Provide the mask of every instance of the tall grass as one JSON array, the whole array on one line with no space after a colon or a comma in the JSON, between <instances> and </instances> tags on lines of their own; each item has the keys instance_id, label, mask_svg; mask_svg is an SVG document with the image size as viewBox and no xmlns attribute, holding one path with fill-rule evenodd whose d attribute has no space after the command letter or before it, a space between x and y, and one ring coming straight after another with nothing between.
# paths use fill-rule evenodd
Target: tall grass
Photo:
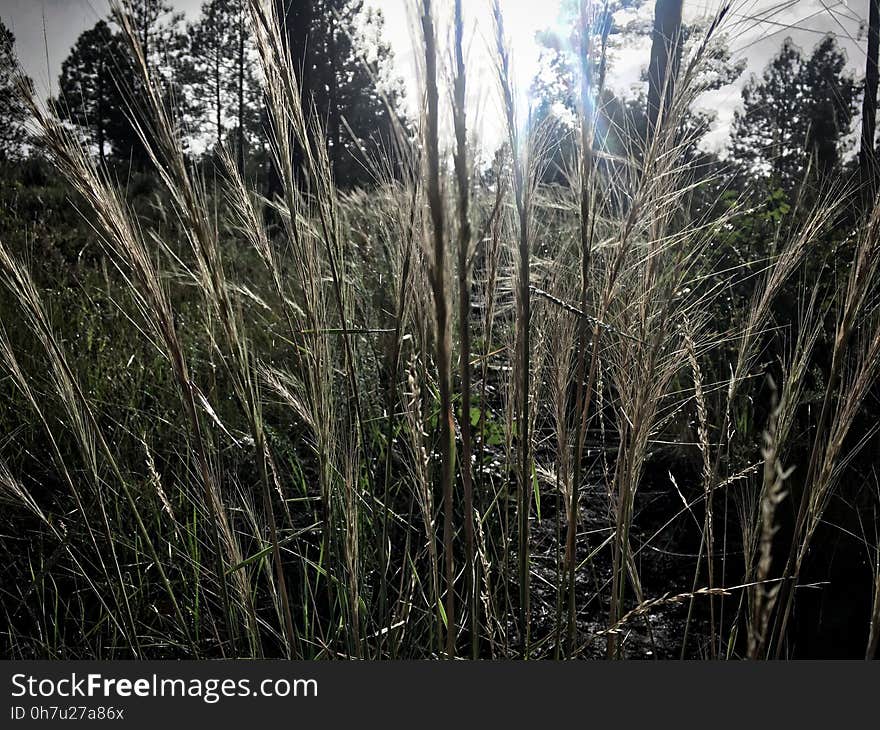
<instances>
[{"instance_id":1,"label":"tall grass","mask_svg":"<svg viewBox=\"0 0 880 730\"><path fill-rule=\"evenodd\" d=\"M461 399L460 422L462 448L460 468L464 494L464 505L466 600L470 616L472 658L479 658L479 610L475 570L474 511L472 460L473 453L471 413L471 305L472 231L470 216L471 180L468 158L467 121L467 82L464 52L464 23L461 0L454 0L454 48L455 68L454 91L454 130L456 143L454 161L457 188L458 226L458 268L460 351L459 359Z\"/></svg>"},{"instance_id":2,"label":"tall grass","mask_svg":"<svg viewBox=\"0 0 880 730\"><path fill-rule=\"evenodd\" d=\"M858 220L844 206L858 194L839 184L775 225L769 257L748 253L731 268L726 234L754 211L747 195L728 207L699 200L703 190L725 182L698 169L692 152L700 132L687 122L730 8L689 44L662 114L649 139L629 137L603 105L609 39L608 6L583 0L579 6L579 110L566 186L545 183L559 129L524 121L500 2L493 3L497 102L506 140L489 167L482 164L469 100L478 85L466 58L468 5L452 0L450 34L434 1L419 0L422 108L411 129L401 123L387 155L363 158L377 181L369 191L342 192L334 181L318 110L312 109L272 0L250 0L249 23L258 48L267 108L266 149L281 185L273 198L262 196L231 151L220 148L210 168L187 155L176 110L148 62L124 2L114 9L141 76L129 113L159 183L153 213L144 214L111 168L95 160L66 125L25 87L38 143L66 180L108 268L99 281L85 277L61 297L19 251L0 243L2 394L10 435L0 442L0 496L19 526L3 530L5 647L9 656L384 658L421 657L523 658L664 655L761 658L795 653L793 618L815 545L873 432L859 418L877 386L880 346L876 299L880 208ZM844 274L811 263L815 249L842 220L850 229ZM877 653L877 570L867 577L865 655ZM82 322L120 343L86 360L75 351ZM794 290L801 299L797 321L779 322L780 301ZM624 150L607 145L611 131L630 141ZM808 289L796 283L808 268L819 273ZM731 310L733 289L749 292Z\"/></svg>"}]
</instances>

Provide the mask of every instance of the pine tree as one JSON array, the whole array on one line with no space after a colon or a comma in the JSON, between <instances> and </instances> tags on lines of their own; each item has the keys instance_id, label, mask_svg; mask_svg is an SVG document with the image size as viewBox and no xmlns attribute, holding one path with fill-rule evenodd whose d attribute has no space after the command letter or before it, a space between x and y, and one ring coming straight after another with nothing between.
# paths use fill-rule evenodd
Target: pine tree
<instances>
[{"instance_id":1,"label":"pine tree","mask_svg":"<svg viewBox=\"0 0 880 730\"><path fill-rule=\"evenodd\" d=\"M532 124L541 131L545 147L546 165L542 175L542 183L566 184L577 154L577 103L578 83L571 59L557 35L550 33L540 33L537 40L543 47L541 57L541 69L532 82L530 93L533 105Z\"/></svg>"},{"instance_id":2,"label":"pine tree","mask_svg":"<svg viewBox=\"0 0 880 730\"><path fill-rule=\"evenodd\" d=\"M124 113L124 101L115 79L126 60L119 38L105 20L99 20L94 27L82 33L62 65L57 106L60 115L78 127L87 141L96 148L100 159L104 161L108 146L130 136L128 129L129 125Z\"/></svg>"},{"instance_id":3,"label":"pine tree","mask_svg":"<svg viewBox=\"0 0 880 730\"><path fill-rule=\"evenodd\" d=\"M810 182L822 182L839 166L845 138L849 131L855 112L856 85L845 69L845 59L834 38L830 35L818 44L809 59L804 60L800 50L787 38L780 51L767 67L760 79L753 78L743 91L743 110L735 113L732 155L743 175L770 178L788 194L792 194L810 173Z\"/></svg>"},{"instance_id":4,"label":"pine tree","mask_svg":"<svg viewBox=\"0 0 880 730\"><path fill-rule=\"evenodd\" d=\"M396 111L402 91L389 77L391 49L382 39L383 17L380 12L365 8L363 0L278 0L293 61L301 71L299 78L305 107L317 115L325 132L331 166L337 183L345 187L368 184L373 180L363 164L366 156L390 144L394 122L384 100Z\"/></svg>"},{"instance_id":5,"label":"pine tree","mask_svg":"<svg viewBox=\"0 0 880 730\"><path fill-rule=\"evenodd\" d=\"M15 36L0 20L0 162L7 162L16 159L22 155L27 135L24 125L26 117L25 109L17 91L19 73L14 52ZM31 83L26 78L24 83Z\"/></svg>"},{"instance_id":6,"label":"pine tree","mask_svg":"<svg viewBox=\"0 0 880 730\"><path fill-rule=\"evenodd\" d=\"M657 126L668 113L672 103L675 83L678 72L683 45L682 18L683 0L656 0L651 52L648 76L647 118L648 122L648 132L653 135Z\"/></svg>"},{"instance_id":7,"label":"pine tree","mask_svg":"<svg viewBox=\"0 0 880 730\"><path fill-rule=\"evenodd\" d=\"M184 15L174 11L171 3L166 0L125 0L122 7L130 14L131 20L151 72L157 73L164 81L170 81L174 71L179 68L181 58L186 52L186 37L180 30Z\"/></svg>"},{"instance_id":8,"label":"pine tree","mask_svg":"<svg viewBox=\"0 0 880 730\"><path fill-rule=\"evenodd\" d=\"M566 38L556 30L539 33L537 39L542 48L541 67L529 90L533 105L532 124L544 126L542 137L546 142L548 163L542 181L565 184L579 145L577 126L579 95L578 60L573 53L579 48L577 3L565 0L557 26L571 28ZM594 82L597 111L594 147L620 159L632 156L640 160L650 125L651 69L642 74L649 91L634 98L619 98L603 81L602 37L610 45L631 44L633 36L643 36L651 28L639 23L618 25L614 12L639 4L631 0L618 0L603 6L603 12L596 15L592 31L595 35L593 66L597 70ZM704 90L717 89L734 82L742 73L746 61L733 62L722 37L709 44L705 52L706 64L701 81ZM701 160L707 156L696 145L714 117L710 112L687 109L677 119L676 136L688 141L682 158L691 161ZM681 45L701 39L700 25L684 25L676 33ZM596 169L601 172L610 169L609 156L595 161ZM654 110L660 112L656 100Z\"/></svg>"},{"instance_id":9,"label":"pine tree","mask_svg":"<svg viewBox=\"0 0 880 730\"><path fill-rule=\"evenodd\" d=\"M802 108L804 102L800 79L801 53L790 38L785 40L779 52L767 66L760 81L753 77L742 91L743 110L735 113L732 153L740 168L747 174L774 175L784 187L791 188L802 173L802 155L798 154L803 147L804 139L795 123L793 111Z\"/></svg>"},{"instance_id":10,"label":"pine tree","mask_svg":"<svg viewBox=\"0 0 880 730\"><path fill-rule=\"evenodd\" d=\"M181 139L187 141L187 131L198 123L198 108L192 105L184 87L185 73L190 53L189 39L183 27L184 14L174 10L170 0L125 0L123 7L129 14L151 77L160 87L167 107L181 128ZM143 81L141 72L131 63L131 71L121 70L126 97L132 101L135 113L139 112L137 101L140 97Z\"/></svg>"},{"instance_id":11,"label":"pine tree","mask_svg":"<svg viewBox=\"0 0 880 730\"><path fill-rule=\"evenodd\" d=\"M878 84L880 86L880 70L877 65L880 58L880 0L869 0L869 16L866 60L865 65L865 85L863 99L860 144L858 161L862 183L867 186L867 194L870 199L876 190L877 164L875 144Z\"/></svg>"},{"instance_id":12,"label":"pine tree","mask_svg":"<svg viewBox=\"0 0 880 730\"><path fill-rule=\"evenodd\" d=\"M259 130L261 97L262 93L256 71L257 63L253 41L247 25L247 0L208 0L203 4L199 21L188 28L190 54L186 62L187 94L197 112L200 131L208 130L212 143L220 145L233 129L239 165L243 164L244 152Z\"/></svg>"},{"instance_id":13,"label":"pine tree","mask_svg":"<svg viewBox=\"0 0 880 730\"><path fill-rule=\"evenodd\" d=\"M810 58L803 66L801 82L806 92L805 118L806 122L806 152L817 175L825 179L840 166L846 138L850 132L856 110L857 88L855 81L846 70L846 59L835 38L829 34L816 46Z\"/></svg>"},{"instance_id":14,"label":"pine tree","mask_svg":"<svg viewBox=\"0 0 880 730\"><path fill-rule=\"evenodd\" d=\"M142 76L136 67L129 45L118 25L118 18L112 17L81 34L62 66L56 107L61 115L80 129L83 139L93 146L102 160L108 155L138 166L146 163L147 155L132 122L132 115L137 122L141 109L140 100L143 94ZM163 0L138 0L125 3L122 8L130 14L131 22L142 48L151 74L161 87L168 104L183 123L193 115L181 87L181 69L187 53L186 39L180 31L181 15L172 12L169 4Z\"/></svg>"}]
</instances>

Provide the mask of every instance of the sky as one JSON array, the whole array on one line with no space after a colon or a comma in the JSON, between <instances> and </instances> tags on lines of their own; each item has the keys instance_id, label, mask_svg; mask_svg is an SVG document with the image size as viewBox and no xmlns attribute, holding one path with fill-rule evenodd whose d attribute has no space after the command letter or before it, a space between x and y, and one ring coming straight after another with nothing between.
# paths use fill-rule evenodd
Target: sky
<instances>
[{"instance_id":1,"label":"sky","mask_svg":"<svg viewBox=\"0 0 880 730\"><path fill-rule=\"evenodd\" d=\"M751 74L759 74L787 36L807 52L828 32L836 33L854 74L862 76L865 58L865 25L869 0L737 0L723 27L734 59L746 59L746 71L736 83L703 95L696 104L715 113L716 120L704 144L710 149L723 150L729 135L730 123L739 104L741 88ZM0 0L0 17L16 36L16 50L24 68L45 95L56 91L60 66L79 34L107 14L109 0ZM491 51L493 31L490 0L467 0L464 4L467 39L467 65L470 85L469 112L472 128L488 150L494 148L504 135L499 123L497 86ZM500 0L514 67L514 75L519 91L519 113L524 116L528 105L527 90L538 67L540 49L535 36L538 31L559 27L561 0ZM385 18L385 37L394 52L395 73L407 84L411 104L417 99L418 55L413 49L412 0L366 0L367 5L381 10ZM648 62L650 40L646 37L638 42L630 41L612 48L609 82L619 93L630 94L638 90L641 74ZM713 17L720 0L684 0L684 11L687 22ZM197 19L202 0L173 0L174 7L185 13L188 20ZM437 22L439 36L447 41L444 57L448 57L448 11L444 16L442 12ZM637 13L648 23L652 17L654 1L647 0Z\"/></svg>"}]
</instances>

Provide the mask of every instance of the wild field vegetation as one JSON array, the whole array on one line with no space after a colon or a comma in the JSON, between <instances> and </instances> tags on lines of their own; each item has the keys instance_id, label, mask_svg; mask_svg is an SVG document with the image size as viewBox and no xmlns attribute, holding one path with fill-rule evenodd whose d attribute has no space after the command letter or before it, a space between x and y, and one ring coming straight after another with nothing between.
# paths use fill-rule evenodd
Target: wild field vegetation
<instances>
[{"instance_id":1,"label":"wild field vegetation","mask_svg":"<svg viewBox=\"0 0 880 730\"><path fill-rule=\"evenodd\" d=\"M877 455L880 209L875 203L874 127L852 161L843 146L860 85L844 73L832 39L808 60L786 45L764 78L747 85L731 158L724 162L698 147L707 126L693 102L733 71L722 44L738 8L725 1L708 23L684 30L679 2L657 2L646 99L624 103L605 88L613 4L581 0L572 18L576 65L566 66L571 123L554 118L552 99L523 126L501 2L494 2L493 53L504 143L487 164L473 142L462 1L417 3L421 77L418 118L404 119L393 93L373 95L383 103L384 144L349 153L363 176L350 186L339 155L347 119L315 113L276 2L250 0L238 16L255 64L237 88L265 107L245 134L243 101L235 135L217 106L209 151L196 156L184 141L187 107L154 63L129 5L115 7L113 39L129 56L129 158L144 157L138 169L112 158L113 143L61 103L43 103L21 76L16 81L29 121L30 159L7 158L0 246L0 599L4 657L582 658L629 657L771 658L835 653L816 636L837 633L840 653L873 657L880 635ZM876 108L876 27L872 26L873 82ZM810 118L839 120L820 134ZM266 187L256 168L272 170Z\"/></svg>"}]
</instances>

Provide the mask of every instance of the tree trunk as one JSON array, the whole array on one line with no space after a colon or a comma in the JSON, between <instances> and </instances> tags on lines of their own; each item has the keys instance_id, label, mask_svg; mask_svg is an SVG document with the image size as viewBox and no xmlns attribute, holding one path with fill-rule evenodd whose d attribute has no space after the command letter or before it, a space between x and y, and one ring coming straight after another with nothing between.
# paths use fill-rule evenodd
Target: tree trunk
<instances>
[{"instance_id":1,"label":"tree trunk","mask_svg":"<svg viewBox=\"0 0 880 730\"><path fill-rule=\"evenodd\" d=\"M344 32L339 29L335 16L331 13L328 18L329 30L327 35L328 47L327 51L330 68L328 70L328 100L329 104L328 117L328 137L332 146L330 157L334 180L338 180L342 152L341 143L341 114L338 87L337 68L336 64L337 58L337 32Z\"/></svg>"},{"instance_id":2,"label":"tree trunk","mask_svg":"<svg viewBox=\"0 0 880 730\"><path fill-rule=\"evenodd\" d=\"M222 81L220 51L219 47L215 49L214 67L215 105L216 142L218 149L222 144L222 109L221 86Z\"/></svg>"},{"instance_id":3,"label":"tree trunk","mask_svg":"<svg viewBox=\"0 0 880 730\"><path fill-rule=\"evenodd\" d=\"M289 53L295 68L297 80L300 87L300 97L304 113L308 117L310 113L312 101L311 82L313 54L309 46L309 38L313 15L313 0L275 0L278 20L283 25L282 34L288 45ZM274 164L269 164L268 169L267 195L271 198L281 192L281 181L279 173ZM302 151L299 144L294 144L293 159L294 168L299 175L302 167Z\"/></svg>"},{"instance_id":4,"label":"tree trunk","mask_svg":"<svg viewBox=\"0 0 880 730\"><path fill-rule=\"evenodd\" d=\"M648 139L653 137L659 124L668 113L672 98L682 50L682 38L681 33L683 0L656 0L650 64L648 74L649 87L647 103Z\"/></svg>"},{"instance_id":5,"label":"tree trunk","mask_svg":"<svg viewBox=\"0 0 880 730\"><path fill-rule=\"evenodd\" d=\"M105 85L106 65L104 61L105 48L100 50L101 55L99 63L98 76L98 87L97 94L98 98L97 121L97 143L100 162L104 165L106 161L105 156L105 116L106 112L105 107Z\"/></svg>"},{"instance_id":6,"label":"tree trunk","mask_svg":"<svg viewBox=\"0 0 880 730\"><path fill-rule=\"evenodd\" d=\"M874 144L876 124L878 81L878 53L880 53L880 0L870 0L867 52L865 72L865 89L862 112L861 139L858 162L861 182L867 199L872 199L876 185L876 157Z\"/></svg>"},{"instance_id":7,"label":"tree trunk","mask_svg":"<svg viewBox=\"0 0 880 730\"><path fill-rule=\"evenodd\" d=\"M238 27L237 80L237 90L238 118L236 159L239 171L243 174L244 170L244 128L245 118L244 105L244 71L245 57L244 48L245 42L244 3L240 0L239 4Z\"/></svg>"}]
</instances>

